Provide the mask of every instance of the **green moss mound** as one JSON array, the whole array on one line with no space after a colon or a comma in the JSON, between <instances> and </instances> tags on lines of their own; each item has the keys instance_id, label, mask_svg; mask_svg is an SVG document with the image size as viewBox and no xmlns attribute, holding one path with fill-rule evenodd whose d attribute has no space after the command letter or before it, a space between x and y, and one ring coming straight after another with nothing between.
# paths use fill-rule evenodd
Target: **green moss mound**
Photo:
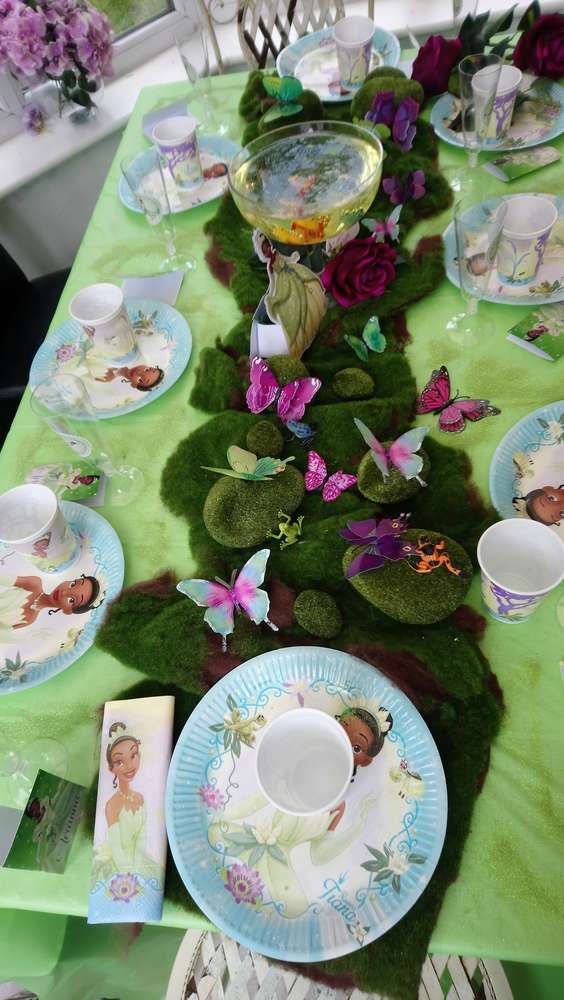
<instances>
[{"instance_id":1,"label":"green moss mound","mask_svg":"<svg viewBox=\"0 0 564 1000\"><path fill-rule=\"evenodd\" d=\"M313 589L303 591L298 595L294 604L294 614L297 622L305 631L319 638L330 639L338 635L342 628L343 622L342 616L336 601L331 595L322 591Z\"/></svg>"},{"instance_id":2,"label":"green moss mound","mask_svg":"<svg viewBox=\"0 0 564 1000\"><path fill-rule=\"evenodd\" d=\"M341 398L353 400L358 399L368 398L373 395L375 388L375 384L371 375L367 372L359 368L351 367L339 370L333 377L332 384L334 392Z\"/></svg>"},{"instance_id":3,"label":"green moss mound","mask_svg":"<svg viewBox=\"0 0 564 1000\"><path fill-rule=\"evenodd\" d=\"M424 99L424 92L422 86L416 81L401 78L396 75L382 74L367 80L355 95L351 103L351 117L356 118L364 118L366 114L371 108L375 95L381 92L393 91L396 106L407 96L413 97L422 107Z\"/></svg>"},{"instance_id":4,"label":"green moss mound","mask_svg":"<svg viewBox=\"0 0 564 1000\"><path fill-rule=\"evenodd\" d=\"M279 519L277 511L282 510L288 514L293 514L301 503L304 492L303 476L294 468L290 466L270 481L252 482L223 477L218 480L209 492L205 502L203 513L204 524L211 538L219 544L231 548L245 548L266 542L268 530L276 531Z\"/></svg>"},{"instance_id":5,"label":"green moss mound","mask_svg":"<svg viewBox=\"0 0 564 1000\"><path fill-rule=\"evenodd\" d=\"M470 585L472 572L471 561L464 549L451 539L434 532L410 529L406 533L406 539L417 542L424 538L434 544L444 540L453 567L462 571L457 577L443 565L427 573L417 573L411 564L415 559L406 559L395 562L388 561L379 569L353 577L349 582L365 599L394 620L415 625L429 624L441 621L456 610L462 603ZM345 571L361 549L352 545L344 555L343 566Z\"/></svg>"},{"instance_id":6,"label":"green moss mound","mask_svg":"<svg viewBox=\"0 0 564 1000\"><path fill-rule=\"evenodd\" d=\"M248 432L246 438L246 445L248 449L259 457L271 457L276 458L281 456L284 448L284 439L282 434L278 428L271 422L267 420L259 420Z\"/></svg>"},{"instance_id":7,"label":"green moss mound","mask_svg":"<svg viewBox=\"0 0 564 1000\"><path fill-rule=\"evenodd\" d=\"M264 110L263 105L267 96L262 82L263 76L263 72L257 69L250 72L247 81L245 88L241 96L238 107L239 114L247 121L252 121L260 117Z\"/></svg>"},{"instance_id":8,"label":"green moss mound","mask_svg":"<svg viewBox=\"0 0 564 1000\"><path fill-rule=\"evenodd\" d=\"M220 349L212 348L204 348L200 353L195 385L190 396L190 401L192 405L207 412L217 412L230 407L238 398L240 391L240 381L233 358Z\"/></svg>"},{"instance_id":9,"label":"green moss mound","mask_svg":"<svg viewBox=\"0 0 564 1000\"><path fill-rule=\"evenodd\" d=\"M366 78L365 83L373 79L385 78L390 77L400 79L407 79L404 72L397 67L385 66L379 66L368 73Z\"/></svg>"},{"instance_id":10,"label":"green moss mound","mask_svg":"<svg viewBox=\"0 0 564 1000\"><path fill-rule=\"evenodd\" d=\"M320 99L313 91L308 90L304 90L296 102L302 105L302 110L290 116L286 116L277 118L273 121L265 121L264 115L260 118L257 124L257 135L263 135L274 130L297 123L318 120L323 120L325 116L324 109Z\"/></svg>"},{"instance_id":11,"label":"green moss mound","mask_svg":"<svg viewBox=\"0 0 564 1000\"><path fill-rule=\"evenodd\" d=\"M422 488L416 479L408 480L390 463L386 480L382 475L372 458L370 451L365 454L358 467L357 474L358 479L357 486L360 492L368 499L380 504L386 504L399 502L415 496ZM423 459L423 466L420 476L424 482L428 482L431 466L428 455L423 449L419 453ZM390 448L392 441L383 442L384 448Z\"/></svg>"},{"instance_id":12,"label":"green moss mound","mask_svg":"<svg viewBox=\"0 0 564 1000\"><path fill-rule=\"evenodd\" d=\"M284 385L296 379L302 378L308 376L308 371L305 365L301 360L286 355L270 356L267 362L270 368L276 377L280 385Z\"/></svg>"}]
</instances>

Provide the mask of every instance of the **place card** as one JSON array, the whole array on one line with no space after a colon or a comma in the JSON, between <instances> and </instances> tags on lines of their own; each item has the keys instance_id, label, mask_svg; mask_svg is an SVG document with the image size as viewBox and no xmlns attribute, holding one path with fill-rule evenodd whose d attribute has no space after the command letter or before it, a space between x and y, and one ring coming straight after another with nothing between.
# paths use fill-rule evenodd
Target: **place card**
<instances>
[{"instance_id":1,"label":"place card","mask_svg":"<svg viewBox=\"0 0 564 1000\"><path fill-rule=\"evenodd\" d=\"M561 158L561 154L556 148L549 146L541 146L533 148L514 152L502 152L495 158L483 164L482 168L503 182L509 182L557 161Z\"/></svg>"},{"instance_id":2,"label":"place card","mask_svg":"<svg viewBox=\"0 0 564 1000\"><path fill-rule=\"evenodd\" d=\"M77 827L81 817L86 788L44 771L39 770L24 810L0 807L0 865L7 868L33 870L60 873L64 871Z\"/></svg>"},{"instance_id":3,"label":"place card","mask_svg":"<svg viewBox=\"0 0 564 1000\"><path fill-rule=\"evenodd\" d=\"M58 499L69 501L89 501L88 506L95 506L102 505L105 491L105 477L101 470L89 463L78 459L73 462L48 464L35 467L26 474L25 482L44 485L52 489ZM97 498L100 490L102 494Z\"/></svg>"},{"instance_id":4,"label":"place card","mask_svg":"<svg viewBox=\"0 0 564 1000\"><path fill-rule=\"evenodd\" d=\"M506 339L511 342L535 355L549 361L556 361L564 355L564 303L555 303L542 306L526 314L526 316L510 329Z\"/></svg>"},{"instance_id":5,"label":"place card","mask_svg":"<svg viewBox=\"0 0 564 1000\"><path fill-rule=\"evenodd\" d=\"M164 696L106 703L103 722L91 882L88 911L88 923L110 923L161 920L167 843L164 812L165 787L172 746L174 697Z\"/></svg>"}]
</instances>

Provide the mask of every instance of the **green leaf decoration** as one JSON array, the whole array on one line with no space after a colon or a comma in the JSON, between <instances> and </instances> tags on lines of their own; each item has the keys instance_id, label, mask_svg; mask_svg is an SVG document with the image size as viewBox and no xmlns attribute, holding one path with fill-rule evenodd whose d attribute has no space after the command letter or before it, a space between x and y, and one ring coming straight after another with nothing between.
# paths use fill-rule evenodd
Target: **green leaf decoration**
<instances>
[{"instance_id":1,"label":"green leaf decoration","mask_svg":"<svg viewBox=\"0 0 564 1000\"><path fill-rule=\"evenodd\" d=\"M278 845L268 845L267 850L269 855L282 864L286 865L287 863L284 853Z\"/></svg>"},{"instance_id":2,"label":"green leaf decoration","mask_svg":"<svg viewBox=\"0 0 564 1000\"><path fill-rule=\"evenodd\" d=\"M375 881L382 881L388 878L392 875L391 869L387 868L383 868L375 874Z\"/></svg>"},{"instance_id":3,"label":"green leaf decoration","mask_svg":"<svg viewBox=\"0 0 564 1000\"><path fill-rule=\"evenodd\" d=\"M517 5L513 4L507 12L503 13L498 20L494 22L488 36L490 38L502 32L507 31L511 28L512 23L515 10Z\"/></svg>"},{"instance_id":4,"label":"green leaf decoration","mask_svg":"<svg viewBox=\"0 0 564 1000\"><path fill-rule=\"evenodd\" d=\"M381 332L379 318L374 316L369 318L362 331L362 338L367 347L371 350L377 353L382 353L386 347L386 342L385 338Z\"/></svg>"},{"instance_id":5,"label":"green leaf decoration","mask_svg":"<svg viewBox=\"0 0 564 1000\"><path fill-rule=\"evenodd\" d=\"M369 861L361 863L361 867L367 871L374 873L380 872L382 869L382 863L374 859L374 860Z\"/></svg>"},{"instance_id":6,"label":"green leaf decoration","mask_svg":"<svg viewBox=\"0 0 564 1000\"><path fill-rule=\"evenodd\" d=\"M268 95L273 97L280 102L285 103L293 102L303 93L303 86L301 82L294 77L288 76L279 77L273 76L263 76L263 86Z\"/></svg>"},{"instance_id":7,"label":"green leaf decoration","mask_svg":"<svg viewBox=\"0 0 564 1000\"><path fill-rule=\"evenodd\" d=\"M240 757L241 749L239 737L233 736L233 739L231 749L234 755L238 758Z\"/></svg>"},{"instance_id":8,"label":"green leaf decoration","mask_svg":"<svg viewBox=\"0 0 564 1000\"><path fill-rule=\"evenodd\" d=\"M233 735L229 729L225 729L224 734L224 746L225 750L229 749L232 743Z\"/></svg>"},{"instance_id":9,"label":"green leaf decoration","mask_svg":"<svg viewBox=\"0 0 564 1000\"><path fill-rule=\"evenodd\" d=\"M391 132L389 127L383 123L378 123L375 127L374 131L377 132L381 139L385 140L390 138Z\"/></svg>"},{"instance_id":10,"label":"green leaf decoration","mask_svg":"<svg viewBox=\"0 0 564 1000\"><path fill-rule=\"evenodd\" d=\"M392 878L392 887L396 894L399 895L400 893L400 878L396 873Z\"/></svg>"},{"instance_id":11,"label":"green leaf decoration","mask_svg":"<svg viewBox=\"0 0 564 1000\"><path fill-rule=\"evenodd\" d=\"M364 362L367 362L369 357L367 346L361 339L353 335L345 335L344 340L347 344L354 352L359 359Z\"/></svg>"},{"instance_id":12,"label":"green leaf decoration","mask_svg":"<svg viewBox=\"0 0 564 1000\"><path fill-rule=\"evenodd\" d=\"M221 732L225 729L224 724L220 723L216 723L216 724L211 725L210 724L209 729L214 732Z\"/></svg>"},{"instance_id":13,"label":"green leaf decoration","mask_svg":"<svg viewBox=\"0 0 564 1000\"><path fill-rule=\"evenodd\" d=\"M227 698L227 704L230 710L233 711L237 710L237 704L235 700L232 695L228 695Z\"/></svg>"},{"instance_id":14,"label":"green leaf decoration","mask_svg":"<svg viewBox=\"0 0 564 1000\"><path fill-rule=\"evenodd\" d=\"M265 845L260 844L255 847L251 853L249 857L248 862L249 866L255 866L261 859L264 854L265 850Z\"/></svg>"},{"instance_id":15,"label":"green leaf decoration","mask_svg":"<svg viewBox=\"0 0 564 1000\"><path fill-rule=\"evenodd\" d=\"M427 860L426 856L421 855L419 854L413 853L408 855L408 862L416 864L423 864Z\"/></svg>"},{"instance_id":16,"label":"green leaf decoration","mask_svg":"<svg viewBox=\"0 0 564 1000\"><path fill-rule=\"evenodd\" d=\"M298 113L303 110L303 105L296 103L286 103L282 104L276 104L265 113L262 119L265 123L273 121L281 117L288 117Z\"/></svg>"},{"instance_id":17,"label":"green leaf decoration","mask_svg":"<svg viewBox=\"0 0 564 1000\"><path fill-rule=\"evenodd\" d=\"M381 867L387 864L387 858L385 854L378 850L365 845L367 849L373 856L376 860L381 862L380 868Z\"/></svg>"},{"instance_id":18,"label":"green leaf decoration","mask_svg":"<svg viewBox=\"0 0 564 1000\"><path fill-rule=\"evenodd\" d=\"M541 12L540 4L538 0L534 0L525 11L521 19L518 24L517 29L519 31L525 31L529 29L539 17Z\"/></svg>"}]
</instances>

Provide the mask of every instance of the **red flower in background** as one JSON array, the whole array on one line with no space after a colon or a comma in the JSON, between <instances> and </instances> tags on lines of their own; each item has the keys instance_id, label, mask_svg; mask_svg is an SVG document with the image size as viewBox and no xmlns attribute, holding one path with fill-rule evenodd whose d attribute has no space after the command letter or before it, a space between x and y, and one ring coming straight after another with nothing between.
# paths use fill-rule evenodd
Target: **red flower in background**
<instances>
[{"instance_id":1,"label":"red flower in background","mask_svg":"<svg viewBox=\"0 0 564 1000\"><path fill-rule=\"evenodd\" d=\"M447 39L439 35L431 35L420 49L413 64L411 78L421 84L427 97L431 95L440 94L447 90L449 77L453 68L460 58L462 50L462 42L459 38Z\"/></svg>"},{"instance_id":2,"label":"red flower in background","mask_svg":"<svg viewBox=\"0 0 564 1000\"><path fill-rule=\"evenodd\" d=\"M523 71L529 70L536 75L557 79L564 74L564 13L542 14L528 30L524 31L513 53L514 64Z\"/></svg>"}]
</instances>

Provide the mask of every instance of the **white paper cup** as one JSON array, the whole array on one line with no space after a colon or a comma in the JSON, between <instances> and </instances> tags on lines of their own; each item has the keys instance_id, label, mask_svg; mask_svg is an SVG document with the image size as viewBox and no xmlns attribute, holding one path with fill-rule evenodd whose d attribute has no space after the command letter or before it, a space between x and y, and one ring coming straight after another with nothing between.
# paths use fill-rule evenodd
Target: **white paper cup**
<instances>
[{"instance_id":1,"label":"white paper cup","mask_svg":"<svg viewBox=\"0 0 564 1000\"><path fill-rule=\"evenodd\" d=\"M191 190L196 188L202 183L203 177L198 145L197 131L198 123L197 119L192 116L174 116L159 122L152 131L152 138L166 164L169 172L178 188L184 190Z\"/></svg>"},{"instance_id":2,"label":"white paper cup","mask_svg":"<svg viewBox=\"0 0 564 1000\"><path fill-rule=\"evenodd\" d=\"M504 63L501 67L493 104L491 104L492 92L492 81L497 73L497 67L485 67L474 75L472 82L475 104L476 128L483 139L495 142L504 138L511 123L517 92L522 79L522 72L515 67ZM488 121L483 120L486 114Z\"/></svg>"},{"instance_id":3,"label":"white paper cup","mask_svg":"<svg viewBox=\"0 0 564 1000\"><path fill-rule=\"evenodd\" d=\"M507 198L507 208L501 237L498 248L496 265L499 278L502 283L514 285L524 285L529 283L535 276L541 263L551 231L558 218L558 210L553 201L541 195L523 194Z\"/></svg>"},{"instance_id":4,"label":"white paper cup","mask_svg":"<svg viewBox=\"0 0 564 1000\"><path fill-rule=\"evenodd\" d=\"M70 567L76 560L80 551L80 543L61 512L54 492L46 486L38 484L25 484L14 488L0 496L0 541L27 558L32 565L44 573L58 573Z\"/></svg>"},{"instance_id":5,"label":"white paper cup","mask_svg":"<svg viewBox=\"0 0 564 1000\"><path fill-rule=\"evenodd\" d=\"M336 46L341 86L348 90L356 90L362 85L370 69L372 50L372 41L375 29L373 20L365 16L353 15L342 19L335 24L333 29Z\"/></svg>"},{"instance_id":6,"label":"white paper cup","mask_svg":"<svg viewBox=\"0 0 564 1000\"><path fill-rule=\"evenodd\" d=\"M99 352L110 360L122 362L133 360L138 355L136 340L125 308L122 290L116 285L109 283L97 283L84 288L74 296L69 305L69 312L72 318L80 324Z\"/></svg>"},{"instance_id":7,"label":"white paper cup","mask_svg":"<svg viewBox=\"0 0 564 1000\"><path fill-rule=\"evenodd\" d=\"M496 620L507 623L517 623L527 620L546 596L564 580L564 545L558 535L549 527L532 520L511 518L493 525L484 532L478 543L477 556L481 571L482 595L487 610Z\"/></svg>"},{"instance_id":8,"label":"white paper cup","mask_svg":"<svg viewBox=\"0 0 564 1000\"><path fill-rule=\"evenodd\" d=\"M258 784L263 794L278 809L291 815L304 816L332 810L342 801L348 789L353 773L353 758L352 747L344 729L331 715L316 709L300 708L287 712L273 720L265 730L259 743L256 758L256 771Z\"/></svg>"}]
</instances>

